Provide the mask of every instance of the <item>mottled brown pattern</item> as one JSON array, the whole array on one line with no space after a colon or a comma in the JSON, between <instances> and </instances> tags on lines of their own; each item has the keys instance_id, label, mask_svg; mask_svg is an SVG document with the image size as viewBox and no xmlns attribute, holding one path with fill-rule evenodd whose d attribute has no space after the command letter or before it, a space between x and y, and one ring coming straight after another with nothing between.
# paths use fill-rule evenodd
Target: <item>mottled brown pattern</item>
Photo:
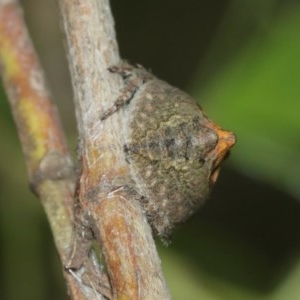
<instances>
[{"instance_id":1,"label":"mottled brown pattern","mask_svg":"<svg viewBox=\"0 0 300 300\"><path fill-rule=\"evenodd\" d=\"M121 99L128 105L124 106L124 148L126 159L130 166L131 177L134 183L127 187L141 203L154 233L164 239L168 238L176 224L183 222L191 216L203 203L208 196L217 175L212 175L229 149L235 142L234 135L230 132L223 131L208 119L193 99L186 93L154 77L140 66L132 67L125 63L110 70L119 74L125 79L126 85L117 101L104 115L103 120L122 106ZM219 139L220 131L222 136L221 147ZM139 86L135 86L133 82L137 82ZM123 96L130 94L130 98Z\"/></svg>"}]
</instances>

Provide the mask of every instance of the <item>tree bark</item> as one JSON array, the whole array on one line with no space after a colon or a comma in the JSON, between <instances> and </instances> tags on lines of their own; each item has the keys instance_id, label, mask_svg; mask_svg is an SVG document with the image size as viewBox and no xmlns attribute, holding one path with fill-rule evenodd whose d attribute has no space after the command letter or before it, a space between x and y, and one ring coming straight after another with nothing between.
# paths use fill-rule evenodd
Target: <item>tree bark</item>
<instances>
[{"instance_id":1,"label":"tree bark","mask_svg":"<svg viewBox=\"0 0 300 300\"><path fill-rule=\"evenodd\" d=\"M100 117L114 102L123 86L121 79L107 71L109 67L118 64L120 60L113 21L108 0L87 1L83 0L58 0L62 19L62 26L66 36L67 52L74 93L79 135L79 159L81 166L81 172L78 184L78 194L81 213L89 216L98 242L104 254L114 299L171 299L162 272L160 262L152 236L150 228L138 202L130 199L121 186L112 191L116 181L129 175L129 171L123 152L121 119L116 113L102 123Z\"/></svg>"}]
</instances>

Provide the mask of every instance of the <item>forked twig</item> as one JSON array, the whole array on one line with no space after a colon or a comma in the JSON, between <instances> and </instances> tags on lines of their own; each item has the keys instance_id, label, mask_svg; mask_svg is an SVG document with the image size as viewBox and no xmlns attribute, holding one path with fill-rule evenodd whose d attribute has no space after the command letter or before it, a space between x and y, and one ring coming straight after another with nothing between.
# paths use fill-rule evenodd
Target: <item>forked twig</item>
<instances>
[{"instance_id":1,"label":"forked twig","mask_svg":"<svg viewBox=\"0 0 300 300\"><path fill-rule=\"evenodd\" d=\"M82 211L90 215L93 221L94 232L104 254L110 279L114 299L169 299L170 296L162 274L160 263L150 229L138 203L129 199L122 189L116 189L113 193L109 186L129 173L124 157L120 134L121 121L113 116L101 124L100 116L115 100L121 87L121 80L106 70L119 61L118 49L115 37L113 21L108 0L87 1L83 0L58 0L67 41L67 48L74 91L80 140L79 150L81 165L81 175L78 186L80 190L78 194ZM74 247L74 218L73 213L74 175L73 166L66 145L55 107L51 101L44 77L24 23L19 5L16 0L0 0L0 54L1 72L22 145L32 188L41 200L47 214L63 266L68 265L70 255ZM87 257L82 257L83 265L77 270L63 270L72 299L102 299L92 279ZM102 275L99 266L94 266L96 273ZM88 286L83 278L88 278L92 283Z\"/></svg>"},{"instance_id":2,"label":"forked twig","mask_svg":"<svg viewBox=\"0 0 300 300\"><path fill-rule=\"evenodd\" d=\"M73 203L75 180L74 168L68 151L56 108L51 101L50 96L41 67L26 28L18 1L8 0L0 0L0 54L1 74L8 97L20 139L26 163L31 188L40 199L47 215L62 264L66 265L73 247ZM65 269L63 271L72 300L97 299L93 290L87 288Z\"/></svg>"}]
</instances>

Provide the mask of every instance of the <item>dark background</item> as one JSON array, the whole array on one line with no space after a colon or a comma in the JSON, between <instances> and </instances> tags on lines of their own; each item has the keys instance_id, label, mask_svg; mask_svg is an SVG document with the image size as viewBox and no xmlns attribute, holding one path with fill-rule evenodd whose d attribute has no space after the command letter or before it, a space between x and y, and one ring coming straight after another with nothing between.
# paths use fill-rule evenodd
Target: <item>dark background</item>
<instances>
[{"instance_id":1,"label":"dark background","mask_svg":"<svg viewBox=\"0 0 300 300\"><path fill-rule=\"evenodd\" d=\"M157 242L165 274L174 299L233 300L237 299L286 300L300 299L299 231L300 227L300 139L300 96L300 6L299 1L285 0L206 0L122 1L112 0L111 4L115 20L121 55L132 62L141 63L159 77L191 93L214 121L237 134L238 142L225 165L211 198L198 214L178 229L171 244L167 248ZM25 166L14 126L3 91L0 98L0 126L2 137L0 158L0 299L7 300L30 299L67 299L65 286L47 222L39 201L29 192ZM22 0L25 16L60 111L72 153L76 151L76 129L69 76L64 55L57 11L53 0Z\"/></svg>"}]
</instances>

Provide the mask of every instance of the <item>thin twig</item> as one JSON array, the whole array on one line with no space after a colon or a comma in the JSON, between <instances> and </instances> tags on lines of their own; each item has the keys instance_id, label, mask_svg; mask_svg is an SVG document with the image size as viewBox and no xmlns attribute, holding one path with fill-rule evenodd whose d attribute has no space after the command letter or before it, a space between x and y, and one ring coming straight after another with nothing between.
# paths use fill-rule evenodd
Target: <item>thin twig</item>
<instances>
[{"instance_id":1,"label":"thin twig","mask_svg":"<svg viewBox=\"0 0 300 300\"><path fill-rule=\"evenodd\" d=\"M116 114L101 122L100 117L113 103L122 87L122 82L118 77L106 70L120 61L114 28L114 24L108 0L97 0L93 1L79 0L58 0L62 18L62 25L67 39L67 50L73 86L80 141L79 152L82 172L79 183L79 197L82 210L92 217L94 224L94 232L104 254L113 291L113 299L171 299L163 277L160 263L150 229L138 203L129 198L121 187L129 172L127 164L124 157L121 132L121 118Z\"/></svg>"},{"instance_id":2,"label":"thin twig","mask_svg":"<svg viewBox=\"0 0 300 300\"><path fill-rule=\"evenodd\" d=\"M73 248L73 218L74 170L65 141L56 108L51 101L44 77L25 25L19 3L15 0L0 0L0 57L1 73L19 135L27 167L30 183L33 190L39 197L47 215L62 264L65 265ZM92 299L92 289L84 289L82 282L77 280L71 273L63 270L72 299L79 300Z\"/></svg>"}]
</instances>

